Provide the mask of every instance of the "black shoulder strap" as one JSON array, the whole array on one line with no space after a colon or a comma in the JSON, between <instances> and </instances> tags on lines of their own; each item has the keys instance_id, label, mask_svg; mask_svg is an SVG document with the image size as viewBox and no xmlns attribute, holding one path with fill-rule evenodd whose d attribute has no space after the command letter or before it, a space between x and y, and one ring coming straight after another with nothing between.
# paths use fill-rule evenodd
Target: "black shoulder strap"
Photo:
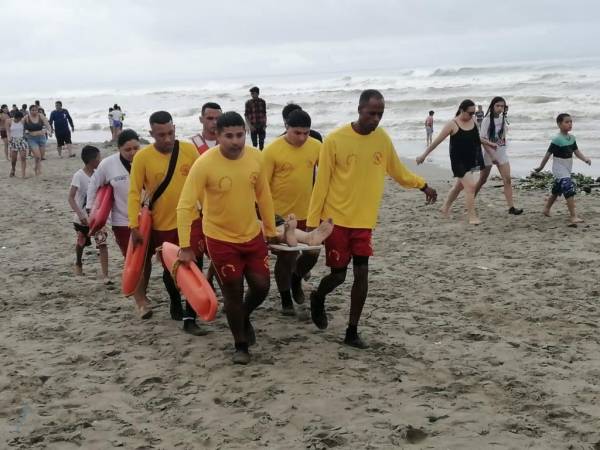
<instances>
[{"instance_id":1,"label":"black shoulder strap","mask_svg":"<svg viewBox=\"0 0 600 450\"><path fill-rule=\"evenodd\" d=\"M164 192L168 186L172 178L177 162L179 150L179 142L180 141L176 140L170 159L168 169L165 177L153 194L149 204L149 209L151 210L154 204L158 199Z\"/></svg>"}]
</instances>

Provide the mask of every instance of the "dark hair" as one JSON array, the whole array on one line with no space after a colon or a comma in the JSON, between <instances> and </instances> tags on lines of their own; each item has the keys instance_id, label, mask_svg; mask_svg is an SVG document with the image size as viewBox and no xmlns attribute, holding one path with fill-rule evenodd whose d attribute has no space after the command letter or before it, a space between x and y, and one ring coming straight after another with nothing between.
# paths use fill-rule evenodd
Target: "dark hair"
<instances>
[{"instance_id":1,"label":"dark hair","mask_svg":"<svg viewBox=\"0 0 600 450\"><path fill-rule=\"evenodd\" d=\"M36 108L40 109L39 108L39 106L35 104L33 104L29 106L29 110L31 111L31 109Z\"/></svg>"},{"instance_id":2,"label":"dark hair","mask_svg":"<svg viewBox=\"0 0 600 450\"><path fill-rule=\"evenodd\" d=\"M566 118L571 117L571 115L567 113L560 113L556 118L556 120L557 124L561 124Z\"/></svg>"},{"instance_id":3,"label":"dark hair","mask_svg":"<svg viewBox=\"0 0 600 450\"><path fill-rule=\"evenodd\" d=\"M294 103L288 103L287 105L283 107L282 111L282 115L284 122L287 122L287 119L291 112L298 110L302 110L301 106L298 105Z\"/></svg>"},{"instance_id":4,"label":"dark hair","mask_svg":"<svg viewBox=\"0 0 600 450\"><path fill-rule=\"evenodd\" d=\"M39 100L35 100L34 102L36 106L40 106L40 101Z\"/></svg>"},{"instance_id":5,"label":"dark hair","mask_svg":"<svg viewBox=\"0 0 600 450\"><path fill-rule=\"evenodd\" d=\"M22 104L22 109L27 109L28 105L27 107L27 104Z\"/></svg>"},{"instance_id":6,"label":"dark hair","mask_svg":"<svg viewBox=\"0 0 600 450\"><path fill-rule=\"evenodd\" d=\"M60 104L62 107L62 101L58 100L54 103L56 104Z\"/></svg>"},{"instance_id":7,"label":"dark hair","mask_svg":"<svg viewBox=\"0 0 600 450\"><path fill-rule=\"evenodd\" d=\"M23 113L19 110L14 112L13 117L15 119L22 119L24 117Z\"/></svg>"},{"instance_id":8,"label":"dark hair","mask_svg":"<svg viewBox=\"0 0 600 450\"><path fill-rule=\"evenodd\" d=\"M256 86L252 87L249 91L249 92L254 93L260 94L259 93L260 91L258 87Z\"/></svg>"},{"instance_id":9,"label":"dark hair","mask_svg":"<svg viewBox=\"0 0 600 450\"><path fill-rule=\"evenodd\" d=\"M459 115L462 112L466 111L468 108L476 106L475 105L475 104L472 100L468 99L466 99L461 102L455 115L455 117Z\"/></svg>"},{"instance_id":10,"label":"dark hair","mask_svg":"<svg viewBox=\"0 0 600 450\"><path fill-rule=\"evenodd\" d=\"M113 106L114 109L118 109L119 108L118 104L115 103Z\"/></svg>"},{"instance_id":11,"label":"dark hair","mask_svg":"<svg viewBox=\"0 0 600 450\"><path fill-rule=\"evenodd\" d=\"M241 126L245 128L245 122L242 116L236 112L230 111L222 114L217 120L216 125L219 132L223 130L224 128L229 127Z\"/></svg>"},{"instance_id":12,"label":"dark hair","mask_svg":"<svg viewBox=\"0 0 600 450\"><path fill-rule=\"evenodd\" d=\"M206 109L212 109L221 110L221 106L218 104L214 102L208 102L203 105L201 110L201 114L204 115Z\"/></svg>"},{"instance_id":13,"label":"dark hair","mask_svg":"<svg viewBox=\"0 0 600 450\"><path fill-rule=\"evenodd\" d=\"M139 142L139 137L138 135L134 130L130 129L125 129L119 134L117 142L118 147L121 147L126 143L131 140L138 140Z\"/></svg>"},{"instance_id":14,"label":"dark hair","mask_svg":"<svg viewBox=\"0 0 600 450\"><path fill-rule=\"evenodd\" d=\"M310 128L311 126L311 118L308 113L300 109L291 112L287 118L286 123L289 127L293 127Z\"/></svg>"},{"instance_id":15,"label":"dark hair","mask_svg":"<svg viewBox=\"0 0 600 450\"><path fill-rule=\"evenodd\" d=\"M109 107L109 112L112 112L113 110L113 108L111 107Z\"/></svg>"},{"instance_id":16,"label":"dark hair","mask_svg":"<svg viewBox=\"0 0 600 450\"><path fill-rule=\"evenodd\" d=\"M82 148L81 153L81 158L83 162L87 165L87 164L95 159L100 152L100 150L96 147L89 145L87 145Z\"/></svg>"},{"instance_id":17,"label":"dark hair","mask_svg":"<svg viewBox=\"0 0 600 450\"><path fill-rule=\"evenodd\" d=\"M497 137L496 134L496 129L494 117L494 108L496 103L503 102L506 106L506 102L503 97L496 96L492 100L485 115L486 117L490 116L490 122L488 128L486 132L488 139L492 142L496 142L499 140L504 138L505 130L505 115L506 114L502 113L502 124Z\"/></svg>"},{"instance_id":18,"label":"dark hair","mask_svg":"<svg viewBox=\"0 0 600 450\"><path fill-rule=\"evenodd\" d=\"M7 108L8 108L8 105L4 104L3 103L0 107L0 109Z\"/></svg>"},{"instance_id":19,"label":"dark hair","mask_svg":"<svg viewBox=\"0 0 600 450\"><path fill-rule=\"evenodd\" d=\"M373 98L377 100L383 100L384 98L380 91L373 89L367 89L362 92L359 98L359 108L361 108L365 106L369 101L369 100Z\"/></svg>"},{"instance_id":20,"label":"dark hair","mask_svg":"<svg viewBox=\"0 0 600 450\"><path fill-rule=\"evenodd\" d=\"M165 111L157 111L152 114L149 119L150 127L154 124L166 124L170 122L172 122L172 118L171 114Z\"/></svg>"},{"instance_id":21,"label":"dark hair","mask_svg":"<svg viewBox=\"0 0 600 450\"><path fill-rule=\"evenodd\" d=\"M434 115L434 111L432 110L430 111L429 112L430 117L432 115Z\"/></svg>"}]
</instances>

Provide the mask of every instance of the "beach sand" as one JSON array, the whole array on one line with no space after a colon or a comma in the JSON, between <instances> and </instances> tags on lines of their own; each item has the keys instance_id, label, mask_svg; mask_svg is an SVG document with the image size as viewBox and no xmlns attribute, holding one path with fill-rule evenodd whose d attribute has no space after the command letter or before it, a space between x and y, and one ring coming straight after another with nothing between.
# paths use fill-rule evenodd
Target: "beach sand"
<instances>
[{"instance_id":1,"label":"beach sand","mask_svg":"<svg viewBox=\"0 0 600 450\"><path fill-rule=\"evenodd\" d=\"M156 314L144 323L134 316L133 301L120 296L121 255L110 238L110 272L116 284L107 288L98 281L99 264L94 250L84 255L84 278L72 275L74 233L66 197L71 176L81 165L79 158L59 160L52 148L41 179L8 179L8 163L1 162L0 273L0 447L24 449L201 449L316 449L337 448L360 449L600 449L600 385L598 256L600 207L597 194L577 196L577 207L587 224L568 229L565 201L557 202L552 219L540 215L546 192L517 192L517 203L526 210L521 217L508 216L499 183L490 181L478 201L483 226L467 227L461 219L462 198L450 221L441 218L436 207L425 206L423 195L388 182L374 239L369 295L359 330L372 347L364 352L340 345L347 319L352 276L328 298L329 328L322 332L311 323L281 315L274 281L267 301L253 316L259 344L252 349L253 361L245 367L231 365L232 338L221 312L205 337L192 337L181 332L181 323L171 322L159 268L155 262L149 293ZM449 187L449 172L429 165L417 168L444 197ZM305 290L315 285L326 270L322 256Z\"/></svg>"}]
</instances>

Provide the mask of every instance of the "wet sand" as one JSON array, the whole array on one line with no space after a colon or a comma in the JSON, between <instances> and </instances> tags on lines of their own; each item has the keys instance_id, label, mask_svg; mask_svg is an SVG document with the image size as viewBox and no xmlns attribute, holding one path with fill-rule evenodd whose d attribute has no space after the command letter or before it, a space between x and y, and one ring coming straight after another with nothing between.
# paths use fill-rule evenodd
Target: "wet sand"
<instances>
[{"instance_id":1,"label":"wet sand","mask_svg":"<svg viewBox=\"0 0 600 450\"><path fill-rule=\"evenodd\" d=\"M324 333L308 322L280 315L274 281L268 299L253 317L259 344L252 349L253 361L244 368L230 363L232 341L224 315L220 312L206 337L192 337L181 332L181 324L169 319L168 302L156 263L149 291L155 315L144 323L134 316L133 300L121 297L119 284L122 259L112 238L109 243L110 271L115 284L107 288L98 281L99 264L94 250L84 253L84 278L72 275L74 233L66 197L71 176L82 165L78 158L60 160L51 151L41 179L8 179L8 163L0 162L0 263L2 267L0 303L0 447L22 449L120 448L135 449L255 449L397 448L434 449L600 449L599 257L599 195L578 195L578 210L588 222L576 228L568 228L565 201L556 202L552 219L541 215L545 192L517 192L517 203L526 210L521 217L508 216L499 183L491 181L478 200L482 226L469 228L460 217L461 198L450 220L442 220L436 207L425 206L421 192L407 191L388 181L374 242L376 256L371 260L370 291L359 331L372 347L362 352L341 345L347 319L352 276L328 298L329 327ZM425 165L431 185L437 188L442 199L449 187L449 171ZM305 288L313 287L325 272L323 256Z\"/></svg>"}]
</instances>

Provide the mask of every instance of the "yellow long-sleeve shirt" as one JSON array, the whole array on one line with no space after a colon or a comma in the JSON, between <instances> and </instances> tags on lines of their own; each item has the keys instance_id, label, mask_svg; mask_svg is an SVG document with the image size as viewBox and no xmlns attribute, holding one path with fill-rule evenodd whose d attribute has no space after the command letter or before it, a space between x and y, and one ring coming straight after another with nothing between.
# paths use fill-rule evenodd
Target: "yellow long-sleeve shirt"
<instances>
[{"instance_id":1,"label":"yellow long-sleeve shirt","mask_svg":"<svg viewBox=\"0 0 600 450\"><path fill-rule=\"evenodd\" d=\"M317 162L322 143L311 137L300 147L295 147L287 142L283 135L271 143L262 151L266 177L269 183L276 214L284 217L290 214L294 214L298 220L306 220L308 213L308 209L312 192L314 168Z\"/></svg>"},{"instance_id":2,"label":"yellow long-sleeve shirt","mask_svg":"<svg viewBox=\"0 0 600 450\"><path fill-rule=\"evenodd\" d=\"M203 215L203 230L206 237L233 243L242 243L250 241L260 233L260 225L256 214L255 203L257 203L262 218L266 237L273 237L277 235L275 225L273 204L269 187L265 176L261 152L254 148L246 145L240 158L234 161L222 156L219 145L206 151L192 167L183 189L177 208L177 221L180 246L189 248L191 225L197 211L197 202L201 202Z\"/></svg>"},{"instance_id":3,"label":"yellow long-sleeve shirt","mask_svg":"<svg viewBox=\"0 0 600 450\"><path fill-rule=\"evenodd\" d=\"M319 225L321 219L332 218L334 224L350 228L374 228L384 188L385 175L388 174L404 187L413 188L422 188L425 184L424 179L408 170L400 160L389 136L382 128L378 128L368 135L362 135L355 132L350 124L336 130L327 136L321 150L316 181L310 203L307 226L314 227Z\"/></svg>"},{"instance_id":4,"label":"yellow long-sleeve shirt","mask_svg":"<svg viewBox=\"0 0 600 450\"><path fill-rule=\"evenodd\" d=\"M166 175L171 155L159 152L153 145L149 145L137 152L133 159L130 176L130 184L128 198L128 218L130 228L138 227L138 215L141 209L142 197L142 189L147 194L152 194L158 187ZM156 202L152 208L153 229L161 231L177 229L177 219L176 208L184 183L193 164L199 156L194 145L190 143L180 141L178 160L171 180L166 189ZM194 218L198 217L198 211Z\"/></svg>"}]
</instances>

